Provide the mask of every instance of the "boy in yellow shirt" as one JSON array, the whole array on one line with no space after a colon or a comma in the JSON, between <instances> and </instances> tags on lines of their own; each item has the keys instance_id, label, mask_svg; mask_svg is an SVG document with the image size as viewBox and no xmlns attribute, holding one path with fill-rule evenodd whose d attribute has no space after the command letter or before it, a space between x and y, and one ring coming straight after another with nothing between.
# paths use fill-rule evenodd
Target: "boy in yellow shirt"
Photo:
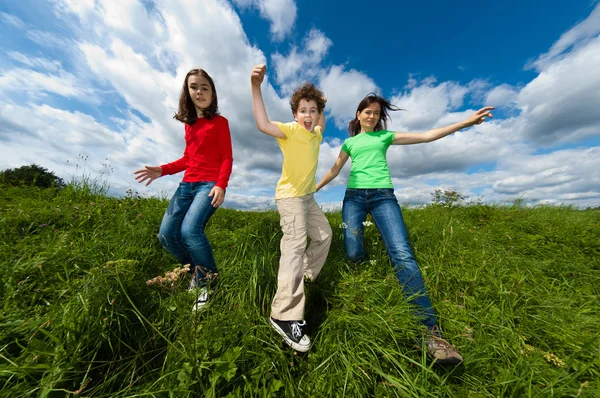
<instances>
[{"instance_id":1,"label":"boy in yellow shirt","mask_svg":"<svg viewBox=\"0 0 600 398\"><path fill-rule=\"evenodd\" d=\"M323 93L311 84L305 83L293 93L290 103L295 121L289 123L271 122L268 118L262 96L261 87L266 71L266 64L254 66L251 76L253 110L258 129L262 132L276 138L283 155L282 174L276 189L276 202L283 234L280 244L281 253L278 277L277 291L272 303L270 325L283 337L285 342L297 351L306 352L312 347L309 337L303 333L302 327L306 325L304 318L304 279L314 280L321 270L326 260L332 238L332 230L325 216L313 197L316 187L316 174L320 144L325 126L324 112L325 100ZM307 236L312 240L307 249Z\"/></svg>"}]
</instances>

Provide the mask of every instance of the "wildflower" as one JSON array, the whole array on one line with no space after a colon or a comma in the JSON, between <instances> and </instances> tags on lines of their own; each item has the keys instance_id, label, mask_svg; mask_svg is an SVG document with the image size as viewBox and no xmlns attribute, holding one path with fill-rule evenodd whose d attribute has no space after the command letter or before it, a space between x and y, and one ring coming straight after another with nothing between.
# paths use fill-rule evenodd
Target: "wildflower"
<instances>
[{"instance_id":1,"label":"wildflower","mask_svg":"<svg viewBox=\"0 0 600 398\"><path fill-rule=\"evenodd\" d=\"M521 354L524 355L528 356L529 355L535 351L535 347L532 346L528 344L524 343L523 346L523 348L521 350Z\"/></svg>"},{"instance_id":2,"label":"wildflower","mask_svg":"<svg viewBox=\"0 0 600 398\"><path fill-rule=\"evenodd\" d=\"M158 276L147 281L146 284L150 286L155 285L162 285L173 286L180 276L189 272L190 266L189 264L184 265L186 266L174 268L172 271L167 272L164 277L162 276Z\"/></svg>"},{"instance_id":3,"label":"wildflower","mask_svg":"<svg viewBox=\"0 0 600 398\"><path fill-rule=\"evenodd\" d=\"M370 260L370 264L373 265L375 265L377 261L373 259L374 260Z\"/></svg>"},{"instance_id":4,"label":"wildflower","mask_svg":"<svg viewBox=\"0 0 600 398\"><path fill-rule=\"evenodd\" d=\"M361 224L363 224L363 226L368 227L373 225L373 222L369 221L365 221Z\"/></svg>"},{"instance_id":5,"label":"wildflower","mask_svg":"<svg viewBox=\"0 0 600 398\"><path fill-rule=\"evenodd\" d=\"M565 365L564 361L563 361L558 357L554 354L550 352L548 352L544 357L548 362L558 367L561 367Z\"/></svg>"},{"instance_id":6,"label":"wildflower","mask_svg":"<svg viewBox=\"0 0 600 398\"><path fill-rule=\"evenodd\" d=\"M339 226L339 227L344 229L348 228L348 225L344 222L342 222Z\"/></svg>"},{"instance_id":7,"label":"wildflower","mask_svg":"<svg viewBox=\"0 0 600 398\"><path fill-rule=\"evenodd\" d=\"M40 227L42 227L42 228L47 226L47 224L41 224Z\"/></svg>"}]
</instances>

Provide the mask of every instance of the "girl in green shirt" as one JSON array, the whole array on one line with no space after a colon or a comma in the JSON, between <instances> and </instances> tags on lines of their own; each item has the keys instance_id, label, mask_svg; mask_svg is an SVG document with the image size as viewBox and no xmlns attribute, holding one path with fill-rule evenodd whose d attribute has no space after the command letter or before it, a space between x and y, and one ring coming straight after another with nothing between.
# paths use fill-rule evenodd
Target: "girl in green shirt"
<instances>
[{"instance_id":1,"label":"girl in green shirt","mask_svg":"<svg viewBox=\"0 0 600 398\"><path fill-rule=\"evenodd\" d=\"M484 107L465 120L448 126L432 129L422 133L401 133L386 130L390 111L401 110L383 98L371 93L361 101L357 109L355 119L349 123L348 131L351 137L346 140L334 165L317 185L317 191L334 179L348 160L352 158L351 170L342 208L342 215L344 230L344 248L349 259L356 262L365 260L367 255L364 249L364 224L367 214L371 214L373 220L381 235L397 277L406 295L417 308L417 315L430 332L425 340L426 351L439 363L448 364L457 364L462 362L462 357L451 344L442 339L435 315L420 272L407 238L406 230L400 207L395 196L386 157L386 153L390 145L403 145L432 142L460 130L483 122L487 118L492 118L491 111L494 107Z\"/></svg>"}]
</instances>

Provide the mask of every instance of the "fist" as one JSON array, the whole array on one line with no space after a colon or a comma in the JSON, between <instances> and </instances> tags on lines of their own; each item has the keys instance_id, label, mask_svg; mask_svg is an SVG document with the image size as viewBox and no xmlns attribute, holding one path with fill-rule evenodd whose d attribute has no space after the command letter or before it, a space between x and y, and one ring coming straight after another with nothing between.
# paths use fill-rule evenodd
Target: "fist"
<instances>
[{"instance_id":1,"label":"fist","mask_svg":"<svg viewBox=\"0 0 600 398\"><path fill-rule=\"evenodd\" d=\"M266 73L266 65L264 64L261 64L254 66L253 70L251 74L251 83L254 85L261 85L264 79L264 77Z\"/></svg>"}]
</instances>

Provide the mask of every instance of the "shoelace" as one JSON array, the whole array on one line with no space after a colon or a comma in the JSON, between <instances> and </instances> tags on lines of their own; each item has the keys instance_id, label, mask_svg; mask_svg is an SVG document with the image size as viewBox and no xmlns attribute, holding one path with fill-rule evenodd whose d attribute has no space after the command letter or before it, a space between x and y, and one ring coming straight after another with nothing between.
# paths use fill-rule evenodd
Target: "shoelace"
<instances>
[{"instance_id":1,"label":"shoelace","mask_svg":"<svg viewBox=\"0 0 600 398\"><path fill-rule=\"evenodd\" d=\"M306 324L305 320L304 322L303 320L302 323L296 322L298 321L293 321L291 324L291 329L293 337L297 338L301 336L302 334L301 327L305 326Z\"/></svg>"}]
</instances>

